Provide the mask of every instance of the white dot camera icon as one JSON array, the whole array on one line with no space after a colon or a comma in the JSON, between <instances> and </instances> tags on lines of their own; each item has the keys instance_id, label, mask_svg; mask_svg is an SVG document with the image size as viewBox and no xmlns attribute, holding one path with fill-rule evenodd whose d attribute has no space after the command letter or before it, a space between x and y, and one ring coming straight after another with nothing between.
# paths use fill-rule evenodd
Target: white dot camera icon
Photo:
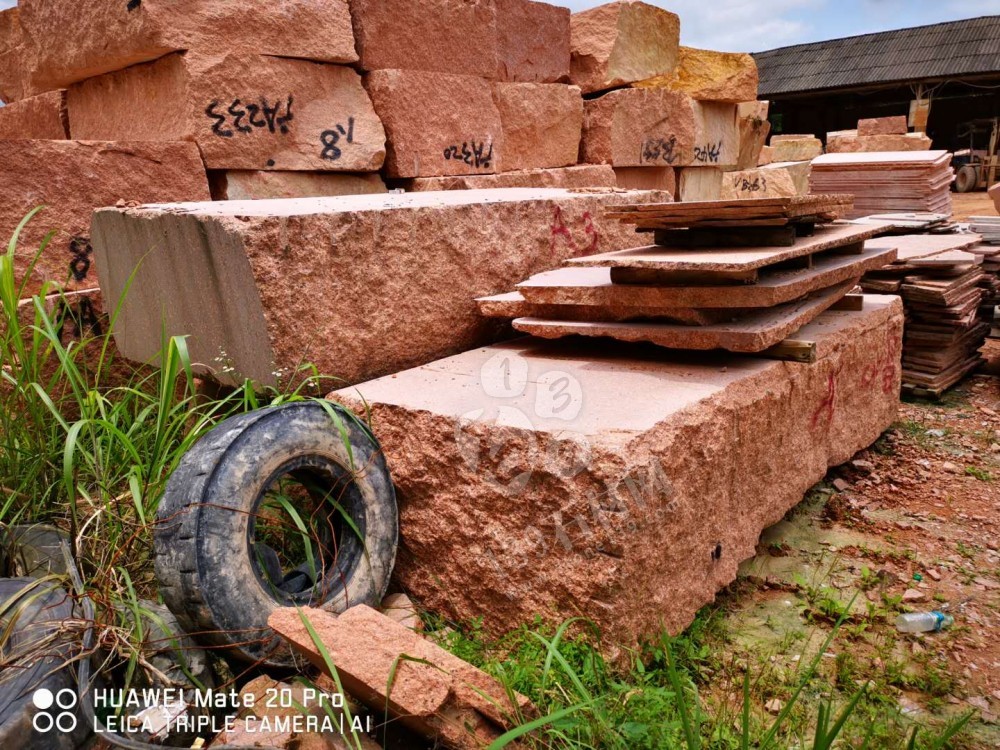
<instances>
[{"instance_id":1,"label":"white dot camera icon","mask_svg":"<svg viewBox=\"0 0 1000 750\"><path fill-rule=\"evenodd\" d=\"M35 730L40 733L46 733L56 730L63 733L71 733L77 729L78 719L73 710L77 705L78 697L75 690L68 688L61 689L54 693L49 688L40 688L33 693L32 702L38 710L32 718L32 724Z\"/></svg>"}]
</instances>

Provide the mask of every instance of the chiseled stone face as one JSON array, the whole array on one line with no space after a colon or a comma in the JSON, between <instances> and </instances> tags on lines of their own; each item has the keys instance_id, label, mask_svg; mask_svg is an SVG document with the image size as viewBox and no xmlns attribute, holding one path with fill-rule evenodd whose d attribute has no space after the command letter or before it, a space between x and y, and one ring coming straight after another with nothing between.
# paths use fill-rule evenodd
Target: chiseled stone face
<instances>
[{"instance_id":1,"label":"chiseled stone face","mask_svg":"<svg viewBox=\"0 0 1000 750\"><path fill-rule=\"evenodd\" d=\"M384 193L388 190L378 173L358 174L299 172L245 171L231 170L209 172L209 182L213 200L245 200L312 197Z\"/></svg>"},{"instance_id":2,"label":"chiseled stone face","mask_svg":"<svg viewBox=\"0 0 1000 750\"><path fill-rule=\"evenodd\" d=\"M15 256L15 270L20 281L49 231L56 233L33 269L25 292L26 296L39 293L45 281L66 289L90 289L98 286L91 243L91 215L94 209L129 202L207 200L209 195L205 173L196 145L189 143L83 142L63 140L9 140L0 143L3 155L0 159L0 236L5 246L22 218L38 206L46 206L25 228ZM106 298L117 302L117 296Z\"/></svg>"},{"instance_id":3,"label":"chiseled stone face","mask_svg":"<svg viewBox=\"0 0 1000 750\"><path fill-rule=\"evenodd\" d=\"M187 140L197 142L208 169L334 171L376 171L382 166L385 154L385 133L357 72L351 68L276 57L228 55L218 57L187 53L170 55L159 60L94 78L69 87L68 104L72 137L80 139L130 140Z\"/></svg>"},{"instance_id":4,"label":"chiseled stone face","mask_svg":"<svg viewBox=\"0 0 1000 750\"><path fill-rule=\"evenodd\" d=\"M888 151L917 151L930 150L932 146L932 140L923 133L915 133L906 134L872 135L828 134L827 145L827 153L836 153L879 152Z\"/></svg>"},{"instance_id":5,"label":"chiseled stone face","mask_svg":"<svg viewBox=\"0 0 1000 750\"><path fill-rule=\"evenodd\" d=\"M857 135L862 136L889 135L902 135L907 133L908 129L908 121L905 115L887 117L864 119L858 121Z\"/></svg>"},{"instance_id":6,"label":"chiseled stone face","mask_svg":"<svg viewBox=\"0 0 1000 750\"><path fill-rule=\"evenodd\" d=\"M419 192L466 189L529 188L557 188L561 189L607 187L615 187L617 183L614 170L608 165L578 165L569 167L550 169L538 169L510 172L493 175L419 178L398 183L408 192Z\"/></svg>"},{"instance_id":7,"label":"chiseled stone face","mask_svg":"<svg viewBox=\"0 0 1000 750\"><path fill-rule=\"evenodd\" d=\"M394 478L400 506L401 551L395 572L402 585L428 607L461 621L479 617L492 631L506 632L540 615L554 624L577 615L596 621L608 643L634 645L643 638L682 630L717 591L735 579L739 562L753 555L761 530L780 520L827 471L871 443L894 421L898 406L902 310L899 298L868 296L862 311L829 311L804 332L817 343L818 361L804 365L721 354L696 359L667 350L600 342L518 340L470 351L411 370L334 392L330 397L370 415Z\"/></svg>"},{"instance_id":8,"label":"chiseled stone face","mask_svg":"<svg viewBox=\"0 0 1000 750\"><path fill-rule=\"evenodd\" d=\"M17 101L0 108L0 140L15 139L30 139L63 140L69 138L68 123L64 90L60 90L38 95Z\"/></svg>"},{"instance_id":9,"label":"chiseled stone face","mask_svg":"<svg viewBox=\"0 0 1000 750\"><path fill-rule=\"evenodd\" d=\"M560 84L498 83L493 85L493 99L499 113L503 132L503 152L499 165L502 172L541 168L558 168L576 164L579 152L582 129L584 104L579 87Z\"/></svg>"},{"instance_id":10,"label":"chiseled stone face","mask_svg":"<svg viewBox=\"0 0 1000 750\"><path fill-rule=\"evenodd\" d=\"M664 87L687 94L696 100L738 103L756 100L758 87L758 73L756 63L751 55L743 53L726 53L680 46L678 67L674 73L640 82L635 85L642 87Z\"/></svg>"},{"instance_id":11,"label":"chiseled stone face","mask_svg":"<svg viewBox=\"0 0 1000 750\"><path fill-rule=\"evenodd\" d=\"M823 154L823 146L820 140L812 136L772 136L770 146L770 154L773 161L778 162L808 161Z\"/></svg>"},{"instance_id":12,"label":"chiseled stone face","mask_svg":"<svg viewBox=\"0 0 1000 750\"><path fill-rule=\"evenodd\" d=\"M299 363L312 361L322 373L352 383L394 372L497 339L506 326L480 317L474 298L506 291L530 275L560 264L566 258L636 245L633 228L602 217L608 205L670 200L666 194L653 192L533 190L510 189L356 196L269 201L237 201L101 210L94 215L94 244L102 289L116 299L139 264L114 335L124 356L144 362L160 348L162 325L173 335L188 334L193 360L215 369L222 380L251 378L265 384L292 378Z\"/></svg>"},{"instance_id":13,"label":"chiseled stone face","mask_svg":"<svg viewBox=\"0 0 1000 750\"><path fill-rule=\"evenodd\" d=\"M677 15L638 0L623 0L571 15L571 39L572 55L570 80L586 93L601 91L657 77L673 74L678 62L680 20Z\"/></svg>"},{"instance_id":14,"label":"chiseled stone face","mask_svg":"<svg viewBox=\"0 0 1000 750\"><path fill-rule=\"evenodd\" d=\"M49 90L161 57L173 51L194 50L211 56L231 53L268 55L338 63L357 62L347 0L296 0L292 2L253 3L246 0L144 0L135 3L124 0L19 0L21 23L38 57L32 72L32 81L38 90Z\"/></svg>"}]
</instances>

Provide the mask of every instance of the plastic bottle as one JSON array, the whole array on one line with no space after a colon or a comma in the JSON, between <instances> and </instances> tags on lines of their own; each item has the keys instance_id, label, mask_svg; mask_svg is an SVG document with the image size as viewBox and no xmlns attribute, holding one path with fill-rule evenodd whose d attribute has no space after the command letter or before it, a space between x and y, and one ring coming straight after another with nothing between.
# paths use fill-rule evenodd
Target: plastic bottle
<instances>
[{"instance_id":1,"label":"plastic bottle","mask_svg":"<svg viewBox=\"0 0 1000 750\"><path fill-rule=\"evenodd\" d=\"M937 611L901 614L896 618L895 625L900 632L908 633L937 632L948 628L954 624L954 616Z\"/></svg>"}]
</instances>

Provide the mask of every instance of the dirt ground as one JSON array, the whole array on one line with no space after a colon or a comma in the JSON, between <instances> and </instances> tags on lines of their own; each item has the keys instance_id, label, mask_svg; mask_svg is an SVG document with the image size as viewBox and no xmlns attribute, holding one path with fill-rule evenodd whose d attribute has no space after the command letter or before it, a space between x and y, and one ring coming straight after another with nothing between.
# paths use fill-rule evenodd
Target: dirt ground
<instances>
[{"instance_id":1,"label":"dirt ground","mask_svg":"<svg viewBox=\"0 0 1000 750\"><path fill-rule=\"evenodd\" d=\"M953 205L953 219L958 222L967 222L970 216L985 215L991 216L997 213L993 203L985 191L981 192L964 193L952 193Z\"/></svg>"},{"instance_id":2,"label":"dirt ground","mask_svg":"<svg viewBox=\"0 0 1000 750\"><path fill-rule=\"evenodd\" d=\"M775 695L781 696L781 668L793 670L812 645L818 648L841 612L850 612L842 634L824 656L826 676L835 684L868 682L905 716L932 725L976 709L960 748L1000 747L1000 472L1000 377L981 373L967 379L938 402L915 400L902 403L897 423L873 446L855 456L853 462L832 470L797 509L763 535L757 557L743 564L741 581L719 599L735 654L755 654L764 667L777 671ZM915 636L898 634L893 623L898 612L938 610L955 616L955 625L946 631ZM1000 340L990 340L985 351L995 373L1000 374Z\"/></svg>"}]
</instances>

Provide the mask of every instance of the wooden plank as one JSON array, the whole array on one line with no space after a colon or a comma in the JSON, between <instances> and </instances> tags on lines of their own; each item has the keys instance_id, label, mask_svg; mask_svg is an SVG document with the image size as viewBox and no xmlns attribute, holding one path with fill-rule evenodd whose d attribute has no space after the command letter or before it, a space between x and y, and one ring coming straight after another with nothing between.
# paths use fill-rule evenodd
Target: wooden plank
<instances>
[{"instance_id":1,"label":"wooden plank","mask_svg":"<svg viewBox=\"0 0 1000 750\"><path fill-rule=\"evenodd\" d=\"M736 352L757 353L776 345L829 308L853 288L858 280L854 280L814 294L801 301L758 311L732 322L703 326L688 326L652 323L618 322L576 322L521 318L514 320L513 325L516 330L544 338L559 338L575 335L594 337L607 337L630 342L646 342L672 349L706 350L721 349Z\"/></svg>"}]
</instances>

